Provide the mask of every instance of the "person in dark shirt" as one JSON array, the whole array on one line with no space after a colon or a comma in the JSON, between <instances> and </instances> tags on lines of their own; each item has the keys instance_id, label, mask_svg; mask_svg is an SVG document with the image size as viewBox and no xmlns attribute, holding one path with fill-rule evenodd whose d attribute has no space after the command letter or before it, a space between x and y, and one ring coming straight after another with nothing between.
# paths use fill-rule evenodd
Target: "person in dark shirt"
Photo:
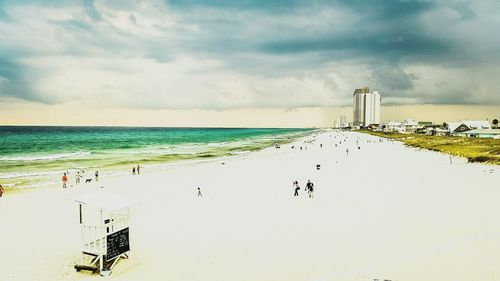
<instances>
[{"instance_id":1,"label":"person in dark shirt","mask_svg":"<svg viewBox=\"0 0 500 281\"><path fill-rule=\"evenodd\" d=\"M300 189L299 185L297 184L295 188L295 191L294 196L299 196L298 192Z\"/></svg>"},{"instance_id":2,"label":"person in dark shirt","mask_svg":"<svg viewBox=\"0 0 500 281\"><path fill-rule=\"evenodd\" d=\"M306 189L308 192L310 198L313 198L314 185L309 179L306 185Z\"/></svg>"}]
</instances>

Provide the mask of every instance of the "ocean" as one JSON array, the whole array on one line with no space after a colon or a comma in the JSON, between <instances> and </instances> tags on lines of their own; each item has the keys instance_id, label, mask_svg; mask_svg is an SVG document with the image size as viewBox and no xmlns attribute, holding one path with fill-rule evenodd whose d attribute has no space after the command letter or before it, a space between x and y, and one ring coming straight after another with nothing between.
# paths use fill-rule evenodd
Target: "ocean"
<instances>
[{"instance_id":1,"label":"ocean","mask_svg":"<svg viewBox=\"0 0 500 281\"><path fill-rule=\"evenodd\" d=\"M5 187L14 187L25 188L45 186L59 182L63 172L68 171L71 175L80 172L84 178L92 178L97 169L102 176L130 173L133 166L161 167L161 165L186 160L198 160L242 154L268 147L276 143L285 143L307 134L312 129L276 129L244 128L160 128L138 127L85 127L43 126L0 126L0 183Z\"/></svg>"}]
</instances>

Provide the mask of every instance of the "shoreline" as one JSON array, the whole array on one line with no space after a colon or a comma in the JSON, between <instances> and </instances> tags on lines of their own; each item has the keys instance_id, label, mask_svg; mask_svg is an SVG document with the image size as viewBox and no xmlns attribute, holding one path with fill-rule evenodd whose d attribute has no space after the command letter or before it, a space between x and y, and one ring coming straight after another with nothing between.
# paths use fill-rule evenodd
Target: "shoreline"
<instances>
[{"instance_id":1,"label":"shoreline","mask_svg":"<svg viewBox=\"0 0 500 281\"><path fill-rule=\"evenodd\" d=\"M272 141L267 141L263 144L255 149L244 151L240 153L228 152L224 154L207 158L201 157L197 157L190 159L179 159L170 161L160 162L149 164L140 164L142 169L141 175L146 174L164 171L181 167L221 161L225 160L243 158L249 155L273 148L275 144L282 145L298 142L299 140L307 138L322 131L324 129L313 129L306 132L290 134L270 136L280 138ZM38 186L15 186L4 185L4 194L12 195L17 194L47 189L61 188L62 184L59 179L64 171L57 172L51 171L47 171L57 176L57 182L55 179L42 181L42 185ZM99 177L101 183L104 176L107 179L114 179L132 175L128 165L126 170L124 165L100 170L96 167L89 172L93 184L95 179L93 172L94 169L98 169L100 174ZM74 171L70 175L68 182L68 188L76 188L75 180L72 176L76 173ZM84 176L78 186L86 185ZM244 147L235 147L237 148L245 148ZM71 170L75 170L73 167Z\"/></svg>"}]
</instances>

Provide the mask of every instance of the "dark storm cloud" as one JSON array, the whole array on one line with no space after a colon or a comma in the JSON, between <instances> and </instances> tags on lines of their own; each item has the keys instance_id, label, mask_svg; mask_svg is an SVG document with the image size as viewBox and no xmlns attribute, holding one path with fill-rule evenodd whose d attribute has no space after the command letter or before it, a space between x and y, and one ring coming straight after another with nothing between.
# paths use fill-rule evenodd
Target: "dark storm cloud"
<instances>
[{"instance_id":1,"label":"dark storm cloud","mask_svg":"<svg viewBox=\"0 0 500 281\"><path fill-rule=\"evenodd\" d=\"M406 72L396 65L388 64L382 64L373 66L372 73L373 73L374 83L377 88L389 90L386 95L390 96L394 94L394 91L407 90L412 89L414 81L418 79L415 75Z\"/></svg>"},{"instance_id":2,"label":"dark storm cloud","mask_svg":"<svg viewBox=\"0 0 500 281\"><path fill-rule=\"evenodd\" d=\"M328 2L330 6L346 9L354 16L359 15L358 20L343 31L334 33L320 32L313 34L304 34L298 32L296 36L263 42L261 50L275 54L285 54L307 52L332 52L329 60L341 60L359 56L364 57L395 61L403 57L412 57L433 59L444 54L449 50L451 42L429 34L422 25L419 19L422 14L432 9L435 5L429 2L383 0L379 1L359 0L339 0ZM335 51L346 51L341 54Z\"/></svg>"},{"instance_id":3,"label":"dark storm cloud","mask_svg":"<svg viewBox=\"0 0 500 281\"><path fill-rule=\"evenodd\" d=\"M93 0L84 0L84 5L85 9L88 14L93 20L98 21L101 19L101 15L100 14L96 8Z\"/></svg>"},{"instance_id":4,"label":"dark storm cloud","mask_svg":"<svg viewBox=\"0 0 500 281\"><path fill-rule=\"evenodd\" d=\"M188 15L185 20L197 25L200 30L195 41L186 40L185 46L195 51L209 53L218 53L226 57L231 55L251 52L279 56L292 56L303 53L321 56L321 62L325 62L364 58L368 60L398 61L400 59L432 60L443 57L450 48L451 42L443 38L430 34L422 24L420 18L422 14L436 7L430 2L389 0L373 1L369 0L301 1L217 1L169 1L170 4L182 9ZM346 26L339 20L328 18L323 22L317 22L316 17L326 10L340 11L357 20ZM276 19L282 16L311 18L310 24L298 24L292 20L284 21L268 22L269 5L282 9L281 13L276 14ZM189 17L200 7L205 7L217 11L235 10L227 14L205 12L201 17ZM245 9L257 10L249 17ZM240 67L244 67L247 62L239 60ZM244 12L238 12L242 7Z\"/></svg>"},{"instance_id":5,"label":"dark storm cloud","mask_svg":"<svg viewBox=\"0 0 500 281\"><path fill-rule=\"evenodd\" d=\"M283 54L307 52L330 51L352 51L346 55L351 57L362 56L376 56L391 60L396 60L402 57L414 55L420 57L443 55L448 49L448 43L438 39L425 36L418 33L408 32L403 33L398 30L392 31L378 31L373 34L361 32L359 34L337 35L339 36L331 35L329 37L305 38L299 38L289 39L263 44L262 51L278 54ZM332 54L331 60L345 59L345 57L338 57Z\"/></svg>"},{"instance_id":6,"label":"dark storm cloud","mask_svg":"<svg viewBox=\"0 0 500 281\"><path fill-rule=\"evenodd\" d=\"M0 50L0 97L16 97L22 99L34 101L50 104L58 101L52 97L43 97L38 95L36 90L32 89L32 84L31 77L29 77L29 71L19 63L12 59L6 58L6 56L2 56L2 50Z\"/></svg>"},{"instance_id":7,"label":"dark storm cloud","mask_svg":"<svg viewBox=\"0 0 500 281\"><path fill-rule=\"evenodd\" d=\"M24 83L23 73L22 69L18 65L18 64L4 57L0 57L0 93L5 95L11 92L16 92L23 97L27 95L26 89L21 89L20 86Z\"/></svg>"},{"instance_id":8,"label":"dark storm cloud","mask_svg":"<svg viewBox=\"0 0 500 281\"><path fill-rule=\"evenodd\" d=\"M0 6L0 21L9 19L9 17L6 11L3 9L1 5Z\"/></svg>"},{"instance_id":9,"label":"dark storm cloud","mask_svg":"<svg viewBox=\"0 0 500 281\"><path fill-rule=\"evenodd\" d=\"M173 7L184 8L203 7L207 7L221 9L257 9L261 10L272 9L272 10L276 9L281 10L293 8L307 3L312 4L318 2L314 0L309 1L301 0L275 0L271 1L267 0L242 0L238 1L228 0L167 0L166 3Z\"/></svg>"},{"instance_id":10,"label":"dark storm cloud","mask_svg":"<svg viewBox=\"0 0 500 281\"><path fill-rule=\"evenodd\" d=\"M375 1L365 0L336 0L332 1L325 1L325 3L333 3L333 5L340 5L358 13L360 13L365 17L372 19L377 18L384 21L391 20L407 20L407 17L411 17L422 13L431 9L436 6L430 1L394 0L379 0Z\"/></svg>"}]
</instances>

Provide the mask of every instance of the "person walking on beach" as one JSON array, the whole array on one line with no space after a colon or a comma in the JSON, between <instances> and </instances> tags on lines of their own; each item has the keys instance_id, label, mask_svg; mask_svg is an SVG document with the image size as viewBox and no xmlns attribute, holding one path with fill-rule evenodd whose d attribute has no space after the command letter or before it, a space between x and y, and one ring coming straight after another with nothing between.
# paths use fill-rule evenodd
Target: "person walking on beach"
<instances>
[{"instance_id":1,"label":"person walking on beach","mask_svg":"<svg viewBox=\"0 0 500 281\"><path fill-rule=\"evenodd\" d=\"M299 192L300 188L298 184L296 184L295 188L294 197L297 196L299 196L298 190Z\"/></svg>"},{"instance_id":2,"label":"person walking on beach","mask_svg":"<svg viewBox=\"0 0 500 281\"><path fill-rule=\"evenodd\" d=\"M199 186L197 189L198 192L197 197L202 197L202 194Z\"/></svg>"},{"instance_id":3,"label":"person walking on beach","mask_svg":"<svg viewBox=\"0 0 500 281\"><path fill-rule=\"evenodd\" d=\"M68 179L66 173L64 173L62 179L63 184L62 188L67 188L67 183Z\"/></svg>"},{"instance_id":4,"label":"person walking on beach","mask_svg":"<svg viewBox=\"0 0 500 281\"><path fill-rule=\"evenodd\" d=\"M137 165L137 170L136 168L137 171L138 176L140 173L140 167L141 166Z\"/></svg>"},{"instance_id":5,"label":"person walking on beach","mask_svg":"<svg viewBox=\"0 0 500 281\"><path fill-rule=\"evenodd\" d=\"M95 181L98 182L99 173L97 170L95 173Z\"/></svg>"},{"instance_id":6,"label":"person walking on beach","mask_svg":"<svg viewBox=\"0 0 500 281\"><path fill-rule=\"evenodd\" d=\"M309 179L306 185L306 189L307 189L309 194L309 198L313 198L314 186L314 185Z\"/></svg>"},{"instance_id":7,"label":"person walking on beach","mask_svg":"<svg viewBox=\"0 0 500 281\"><path fill-rule=\"evenodd\" d=\"M135 175L136 174L136 170L135 165L132 170L132 174Z\"/></svg>"},{"instance_id":8,"label":"person walking on beach","mask_svg":"<svg viewBox=\"0 0 500 281\"><path fill-rule=\"evenodd\" d=\"M2 185L0 185L0 196L1 198L4 192L4 189Z\"/></svg>"},{"instance_id":9,"label":"person walking on beach","mask_svg":"<svg viewBox=\"0 0 500 281\"><path fill-rule=\"evenodd\" d=\"M80 182L80 180L81 176L79 171L78 171L76 176L75 183L75 184L79 184Z\"/></svg>"}]
</instances>

